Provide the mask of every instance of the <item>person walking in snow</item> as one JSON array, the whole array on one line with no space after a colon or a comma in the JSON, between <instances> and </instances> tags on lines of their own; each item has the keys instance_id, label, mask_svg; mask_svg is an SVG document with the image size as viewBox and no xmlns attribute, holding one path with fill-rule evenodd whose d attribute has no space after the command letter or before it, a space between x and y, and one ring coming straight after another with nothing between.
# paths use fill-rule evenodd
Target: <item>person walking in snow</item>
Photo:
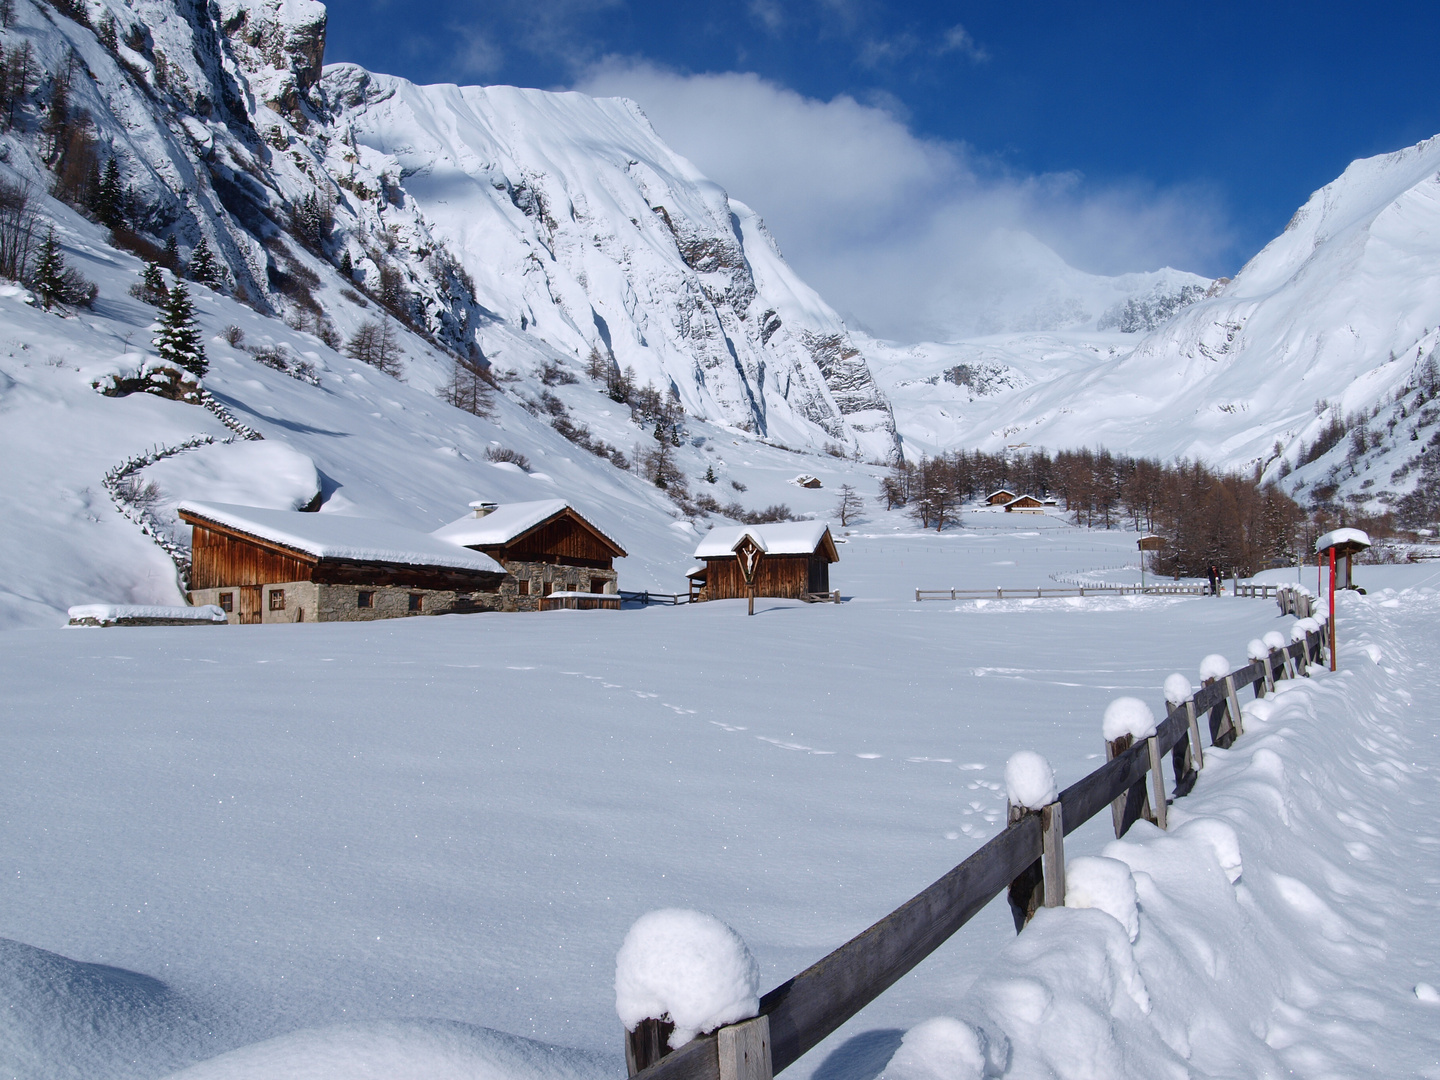
<instances>
[{"instance_id":1,"label":"person walking in snow","mask_svg":"<svg viewBox=\"0 0 1440 1080\"><path fill-rule=\"evenodd\" d=\"M1215 563L1211 562L1207 569L1211 596L1219 596L1219 588L1220 572L1218 567Z\"/></svg>"}]
</instances>

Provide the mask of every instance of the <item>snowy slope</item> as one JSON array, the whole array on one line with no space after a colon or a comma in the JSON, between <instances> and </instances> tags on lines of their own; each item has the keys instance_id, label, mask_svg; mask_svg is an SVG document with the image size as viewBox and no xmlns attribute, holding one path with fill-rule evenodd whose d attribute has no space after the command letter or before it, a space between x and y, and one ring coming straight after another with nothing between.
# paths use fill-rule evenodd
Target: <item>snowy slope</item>
<instances>
[{"instance_id":1,"label":"snowy slope","mask_svg":"<svg viewBox=\"0 0 1440 1080\"><path fill-rule=\"evenodd\" d=\"M864 342L878 377L894 399L902 433L922 450L964 445L1103 446L1165 458L1187 456L1246 471L1260 464L1271 479L1300 465L1303 452L1331 422L1365 415L1376 444L1354 459L1347 439L1331 454L1287 479L1289 486L1330 480L1344 493L1407 489L1415 480L1392 481L1391 474L1419 450L1436 418L1432 413L1415 418L1413 396L1403 410L1391 402L1415 383L1440 338L1440 140L1433 139L1402 151L1353 163L1340 178L1314 194L1284 231L1215 294L1190 304L1149 333L1120 333L1124 321L916 346ZM947 382L945 373L965 363L984 376L983 392Z\"/></svg>"},{"instance_id":2,"label":"snowy slope","mask_svg":"<svg viewBox=\"0 0 1440 1080\"><path fill-rule=\"evenodd\" d=\"M645 382L676 389L688 412L791 445L821 445L829 441L883 460L895 449L888 406L850 342L839 317L789 270L757 217L663 144L633 102L506 87L419 86L343 64L328 67L321 88L332 110L330 131L359 149L362 163L377 173L392 169L424 218L472 275L480 305L578 360L596 348Z\"/></svg>"},{"instance_id":3,"label":"snowy slope","mask_svg":"<svg viewBox=\"0 0 1440 1080\"><path fill-rule=\"evenodd\" d=\"M756 952L766 989L836 946L941 875L1003 825L1005 759L1018 748L1043 751L1065 786L1103 761L1100 717L1115 696L1137 695L1158 709L1163 678L1218 650L1238 663L1249 638L1290 624L1265 600L1130 598L914 604L914 585L1032 582L1133 556L1134 534L1081 531L1052 520L916 536L898 515L851 532L833 576L852 602L840 605L723 602L686 609L225 629L15 630L0 653L0 717L11 748L0 762L0 804L10 837L0 900L0 985L16 1007L0 1011L0 1058L9 1076L155 1077L191 1065L197 1078L483 1075L498 1080L591 1080L623 1070L613 984L615 949L640 913L669 905L709 910L733 925ZM1432 666L1438 593L1432 569L1361 568L1370 595L1341 597L1342 674L1320 674L1247 715L1245 736L1232 751L1210 751L1196 792L1175 804L1170 836L1141 827L1115 847L1104 815L1067 837L1067 858L1106 854L1130 865L1140 896L1136 941L1100 910L1051 912L1016 939L1002 900L796 1067L796 1076L876 1077L908 1028L941 1014L984 1028L1015 1078L1128 1076L1425 1075L1440 1027L1413 987L1440 980L1435 951L1435 746L1425 719L1440 701ZM1240 879L1225 874L1213 838L1222 823L1238 838Z\"/></svg>"}]
</instances>

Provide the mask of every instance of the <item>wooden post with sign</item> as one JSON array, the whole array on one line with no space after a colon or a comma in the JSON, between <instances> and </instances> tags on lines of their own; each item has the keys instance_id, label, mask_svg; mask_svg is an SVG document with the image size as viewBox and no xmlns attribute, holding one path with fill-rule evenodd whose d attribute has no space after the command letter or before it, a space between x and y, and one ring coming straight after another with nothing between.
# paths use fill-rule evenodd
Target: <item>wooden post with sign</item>
<instances>
[{"instance_id":1,"label":"wooden post with sign","mask_svg":"<svg viewBox=\"0 0 1440 1080\"><path fill-rule=\"evenodd\" d=\"M1149 551L1161 550L1165 547L1166 541L1164 537L1156 534L1147 534L1138 539L1137 544L1140 554L1141 584L1141 593L1145 593L1145 553Z\"/></svg>"},{"instance_id":2,"label":"wooden post with sign","mask_svg":"<svg viewBox=\"0 0 1440 1080\"><path fill-rule=\"evenodd\" d=\"M1337 557L1342 556L1346 559L1346 588L1353 587L1350 571L1351 560L1354 555L1370 547L1371 543L1367 534L1361 530L1353 528L1338 528L1319 537L1316 542L1317 561L1322 567L1328 555L1330 571L1328 625L1325 629L1328 639L1330 658L1330 670L1335 671L1337 664L1336 649L1337 645L1335 591L1336 593Z\"/></svg>"},{"instance_id":3,"label":"wooden post with sign","mask_svg":"<svg viewBox=\"0 0 1440 1080\"><path fill-rule=\"evenodd\" d=\"M733 549L748 591L748 615L754 615L755 583L756 573L765 550L762 544L755 535L748 531L740 537Z\"/></svg>"}]
</instances>

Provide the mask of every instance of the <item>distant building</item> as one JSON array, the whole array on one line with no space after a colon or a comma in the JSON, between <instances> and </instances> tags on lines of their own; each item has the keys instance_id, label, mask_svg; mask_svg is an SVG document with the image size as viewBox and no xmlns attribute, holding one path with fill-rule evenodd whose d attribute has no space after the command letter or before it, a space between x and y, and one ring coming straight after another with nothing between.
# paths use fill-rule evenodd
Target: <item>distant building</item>
<instances>
[{"instance_id":1,"label":"distant building","mask_svg":"<svg viewBox=\"0 0 1440 1080\"><path fill-rule=\"evenodd\" d=\"M1017 493L1003 488L989 494L986 498L987 505L1004 505L1017 497Z\"/></svg>"},{"instance_id":2,"label":"distant building","mask_svg":"<svg viewBox=\"0 0 1440 1080\"><path fill-rule=\"evenodd\" d=\"M621 546L562 499L502 504L479 501L470 504L471 513L432 532L433 539L488 555L503 566L506 575L499 588L504 610L532 611L560 607L619 607L618 576L612 561L627 554Z\"/></svg>"},{"instance_id":3,"label":"distant building","mask_svg":"<svg viewBox=\"0 0 1440 1080\"><path fill-rule=\"evenodd\" d=\"M1039 499L1027 494L1012 499L1004 504L1004 510L1008 513L1021 513L1044 514L1046 505Z\"/></svg>"},{"instance_id":4,"label":"distant building","mask_svg":"<svg viewBox=\"0 0 1440 1080\"><path fill-rule=\"evenodd\" d=\"M734 549L747 532L756 539L763 551L756 572L756 596L798 598L830 591L829 565L839 561L836 547L827 524L814 522L788 522L753 526L720 527L711 530L695 549L694 558L703 562L689 572L692 596L698 600L743 598L749 595Z\"/></svg>"},{"instance_id":5,"label":"distant building","mask_svg":"<svg viewBox=\"0 0 1440 1080\"><path fill-rule=\"evenodd\" d=\"M448 544L424 533L377 520L212 503L184 502L179 508L179 517L193 527L190 602L194 605L215 604L240 624L373 620L383 618L499 609L502 605L500 588L506 569L489 556Z\"/></svg>"}]
</instances>

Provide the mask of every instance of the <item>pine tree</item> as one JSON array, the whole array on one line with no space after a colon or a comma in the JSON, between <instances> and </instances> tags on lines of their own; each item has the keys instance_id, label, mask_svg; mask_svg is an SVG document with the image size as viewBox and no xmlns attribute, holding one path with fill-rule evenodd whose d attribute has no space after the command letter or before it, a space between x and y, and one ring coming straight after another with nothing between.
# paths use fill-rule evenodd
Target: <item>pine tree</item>
<instances>
[{"instance_id":1,"label":"pine tree","mask_svg":"<svg viewBox=\"0 0 1440 1080\"><path fill-rule=\"evenodd\" d=\"M206 239L202 237L192 252L188 270L189 276L195 281L213 288L217 288L223 283L223 274L218 261L210 248Z\"/></svg>"},{"instance_id":2,"label":"pine tree","mask_svg":"<svg viewBox=\"0 0 1440 1080\"><path fill-rule=\"evenodd\" d=\"M172 233L166 240L163 252L158 261L161 265L174 272L179 273L179 260L178 241Z\"/></svg>"},{"instance_id":3,"label":"pine tree","mask_svg":"<svg viewBox=\"0 0 1440 1080\"><path fill-rule=\"evenodd\" d=\"M138 292L132 291L135 295L146 302L158 307L163 305L168 298L168 291L166 287L163 271L159 263L155 261L148 261L142 274Z\"/></svg>"},{"instance_id":4,"label":"pine tree","mask_svg":"<svg viewBox=\"0 0 1440 1080\"><path fill-rule=\"evenodd\" d=\"M177 280L173 288L169 290L165 307L161 315L159 336L152 342L162 359L174 363L198 377L204 377L208 367L200 331L194 320L194 312L188 291L182 281Z\"/></svg>"},{"instance_id":5,"label":"pine tree","mask_svg":"<svg viewBox=\"0 0 1440 1080\"><path fill-rule=\"evenodd\" d=\"M50 310L53 304L61 300L65 292L65 263L51 227L41 244L34 273L33 286L40 298L45 309Z\"/></svg>"},{"instance_id":6,"label":"pine tree","mask_svg":"<svg viewBox=\"0 0 1440 1080\"><path fill-rule=\"evenodd\" d=\"M112 156L107 162L97 188L94 210L98 220L108 228L114 229L124 224L124 196L119 177L118 161Z\"/></svg>"}]
</instances>

